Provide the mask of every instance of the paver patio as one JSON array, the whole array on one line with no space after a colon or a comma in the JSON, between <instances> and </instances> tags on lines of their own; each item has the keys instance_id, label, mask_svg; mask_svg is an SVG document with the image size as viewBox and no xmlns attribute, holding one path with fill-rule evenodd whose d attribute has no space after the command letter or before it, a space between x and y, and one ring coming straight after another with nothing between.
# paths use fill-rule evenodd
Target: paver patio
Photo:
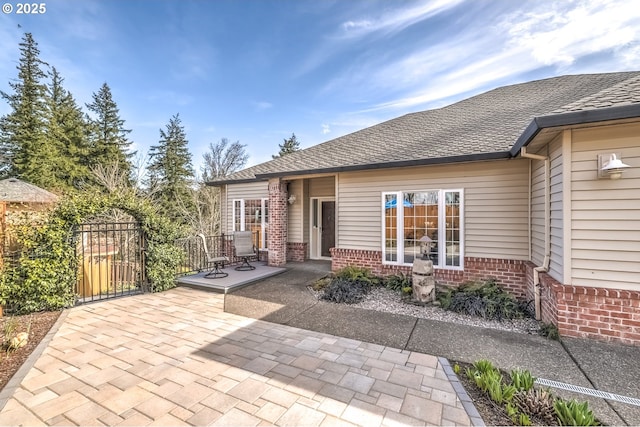
<instances>
[{"instance_id":1,"label":"paver patio","mask_svg":"<svg viewBox=\"0 0 640 427\"><path fill-rule=\"evenodd\" d=\"M437 357L251 319L223 312L224 295L186 288L178 288L163 293L141 295L72 308L64 313L60 328L33 366L9 396L0 414L0 425L298 425L312 426L343 425L389 426L398 425L470 425L471 421Z\"/></svg>"}]
</instances>

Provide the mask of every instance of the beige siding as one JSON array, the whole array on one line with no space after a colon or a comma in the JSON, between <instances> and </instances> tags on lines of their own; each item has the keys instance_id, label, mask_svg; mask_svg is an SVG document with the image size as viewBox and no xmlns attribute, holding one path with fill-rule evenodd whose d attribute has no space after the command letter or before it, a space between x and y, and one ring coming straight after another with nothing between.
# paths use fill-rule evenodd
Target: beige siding
<instances>
[{"instance_id":1,"label":"beige siding","mask_svg":"<svg viewBox=\"0 0 640 427\"><path fill-rule=\"evenodd\" d=\"M332 176L328 176L329 177L313 178L309 179L309 193L310 197L331 197L335 195L335 178Z\"/></svg>"},{"instance_id":2,"label":"beige siding","mask_svg":"<svg viewBox=\"0 0 640 427\"><path fill-rule=\"evenodd\" d=\"M477 163L341 173L339 177L338 224L338 247L369 250L381 250L382 240L382 210L381 193L388 191L414 191L440 189L464 189L465 242L465 256L519 259L528 260L528 160L509 160Z\"/></svg>"},{"instance_id":3,"label":"beige siding","mask_svg":"<svg viewBox=\"0 0 640 427\"><path fill-rule=\"evenodd\" d=\"M541 160L531 160L531 253L531 259L534 264L538 265L542 265L545 253L545 218L544 214L545 204L545 162ZM541 155L547 155L546 151L543 153L535 153Z\"/></svg>"},{"instance_id":4,"label":"beige siding","mask_svg":"<svg viewBox=\"0 0 640 427\"><path fill-rule=\"evenodd\" d=\"M571 220L572 234L571 239L572 261L571 275L572 283L576 285L605 287L640 290L640 145L637 140L640 133L640 122L624 125L610 126L573 131L571 176L572 182L572 211ZM625 163L633 167L627 169L620 180L597 179L597 154L619 153Z\"/></svg>"},{"instance_id":5,"label":"beige siding","mask_svg":"<svg viewBox=\"0 0 640 427\"><path fill-rule=\"evenodd\" d=\"M550 187L549 191L550 203L550 240L551 248L549 270L549 274L555 279L562 282L563 276L563 177L562 139L560 135L536 154L550 157ZM531 160L531 261L538 266L543 265L545 253L545 235L547 231L545 227L545 160Z\"/></svg>"},{"instance_id":6,"label":"beige siding","mask_svg":"<svg viewBox=\"0 0 640 427\"><path fill-rule=\"evenodd\" d=\"M233 228L233 200L240 199L244 199L246 200L268 198L268 181L261 181L259 182L255 182L239 184L233 184L227 185L225 213L225 221L222 227L222 231L226 233L232 232Z\"/></svg>"},{"instance_id":7,"label":"beige siding","mask_svg":"<svg viewBox=\"0 0 640 427\"><path fill-rule=\"evenodd\" d=\"M227 194L227 186L220 187L220 230L218 230L222 233L227 231L227 224L229 220L227 211L227 207L231 202L227 200L226 196Z\"/></svg>"},{"instance_id":8,"label":"beige siding","mask_svg":"<svg viewBox=\"0 0 640 427\"><path fill-rule=\"evenodd\" d=\"M289 183L289 195L296 195L296 201L293 205L289 205L288 216L288 223L287 240L290 242L303 242L303 221L304 203L305 196L303 192L303 180L296 180Z\"/></svg>"},{"instance_id":9,"label":"beige siding","mask_svg":"<svg viewBox=\"0 0 640 427\"><path fill-rule=\"evenodd\" d=\"M549 275L561 283L563 283L563 201L563 176L562 139L558 138L550 144L550 152L549 156L551 161L550 168L550 200L551 204L550 208L551 232L551 252L549 268Z\"/></svg>"},{"instance_id":10,"label":"beige siding","mask_svg":"<svg viewBox=\"0 0 640 427\"><path fill-rule=\"evenodd\" d=\"M310 230L309 226L310 216L310 200L308 196L309 194L309 180L306 178L303 182L303 194L305 195L303 199L303 214L302 218L303 222L303 232L302 241L309 243L310 239Z\"/></svg>"}]
</instances>

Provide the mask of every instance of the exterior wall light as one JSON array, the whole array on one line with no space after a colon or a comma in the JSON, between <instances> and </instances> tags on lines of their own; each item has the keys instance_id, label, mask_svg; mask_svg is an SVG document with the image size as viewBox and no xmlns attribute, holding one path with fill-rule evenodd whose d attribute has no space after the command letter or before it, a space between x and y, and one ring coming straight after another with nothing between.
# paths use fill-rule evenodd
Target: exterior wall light
<instances>
[{"instance_id":1,"label":"exterior wall light","mask_svg":"<svg viewBox=\"0 0 640 427\"><path fill-rule=\"evenodd\" d=\"M296 199L296 197L293 193L288 199L288 203L291 205L295 203Z\"/></svg>"},{"instance_id":2,"label":"exterior wall light","mask_svg":"<svg viewBox=\"0 0 640 427\"><path fill-rule=\"evenodd\" d=\"M598 155L598 177L600 178L619 179L626 168L629 168L630 166L624 163L618 158L617 154L613 153L608 155Z\"/></svg>"}]
</instances>

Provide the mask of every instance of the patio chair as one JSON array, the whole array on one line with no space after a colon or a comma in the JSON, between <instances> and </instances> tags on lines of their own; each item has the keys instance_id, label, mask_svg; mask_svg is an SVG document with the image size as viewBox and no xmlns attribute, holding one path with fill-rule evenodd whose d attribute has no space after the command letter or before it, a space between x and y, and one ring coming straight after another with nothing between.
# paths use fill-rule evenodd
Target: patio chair
<instances>
[{"instance_id":1,"label":"patio chair","mask_svg":"<svg viewBox=\"0 0 640 427\"><path fill-rule=\"evenodd\" d=\"M235 252L235 256L238 258L242 258L242 264L234 269L240 271L244 271L253 270L257 267L251 265L249 262L249 258L253 258L257 256L254 245L251 231L235 231L233 237L233 241Z\"/></svg>"},{"instance_id":2,"label":"patio chair","mask_svg":"<svg viewBox=\"0 0 640 427\"><path fill-rule=\"evenodd\" d=\"M205 236L202 233L197 236L199 236L202 241L203 245L203 249L205 253L207 266L209 269L212 264L213 266L211 269L204 277L214 279L227 277L228 273L221 271L220 266L224 269L224 264L229 262L229 258L225 256L213 256L209 251L207 245Z\"/></svg>"}]
</instances>

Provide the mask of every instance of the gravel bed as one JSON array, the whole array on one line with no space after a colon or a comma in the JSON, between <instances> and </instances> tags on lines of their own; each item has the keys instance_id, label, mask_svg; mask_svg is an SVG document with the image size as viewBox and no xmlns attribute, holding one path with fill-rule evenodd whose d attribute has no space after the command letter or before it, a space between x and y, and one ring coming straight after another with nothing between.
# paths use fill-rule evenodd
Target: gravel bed
<instances>
[{"instance_id":1,"label":"gravel bed","mask_svg":"<svg viewBox=\"0 0 640 427\"><path fill-rule=\"evenodd\" d=\"M418 305L409 303L403 300L400 293L381 287L375 287L367 294L362 302L352 305L353 307L411 316L420 318L446 322L450 322L467 325L531 334L538 334L541 323L532 318L517 319L504 321L486 320L478 317L466 315L445 310L439 307L430 304L424 305ZM311 288L308 289L320 300L323 291L315 291Z\"/></svg>"}]
</instances>

